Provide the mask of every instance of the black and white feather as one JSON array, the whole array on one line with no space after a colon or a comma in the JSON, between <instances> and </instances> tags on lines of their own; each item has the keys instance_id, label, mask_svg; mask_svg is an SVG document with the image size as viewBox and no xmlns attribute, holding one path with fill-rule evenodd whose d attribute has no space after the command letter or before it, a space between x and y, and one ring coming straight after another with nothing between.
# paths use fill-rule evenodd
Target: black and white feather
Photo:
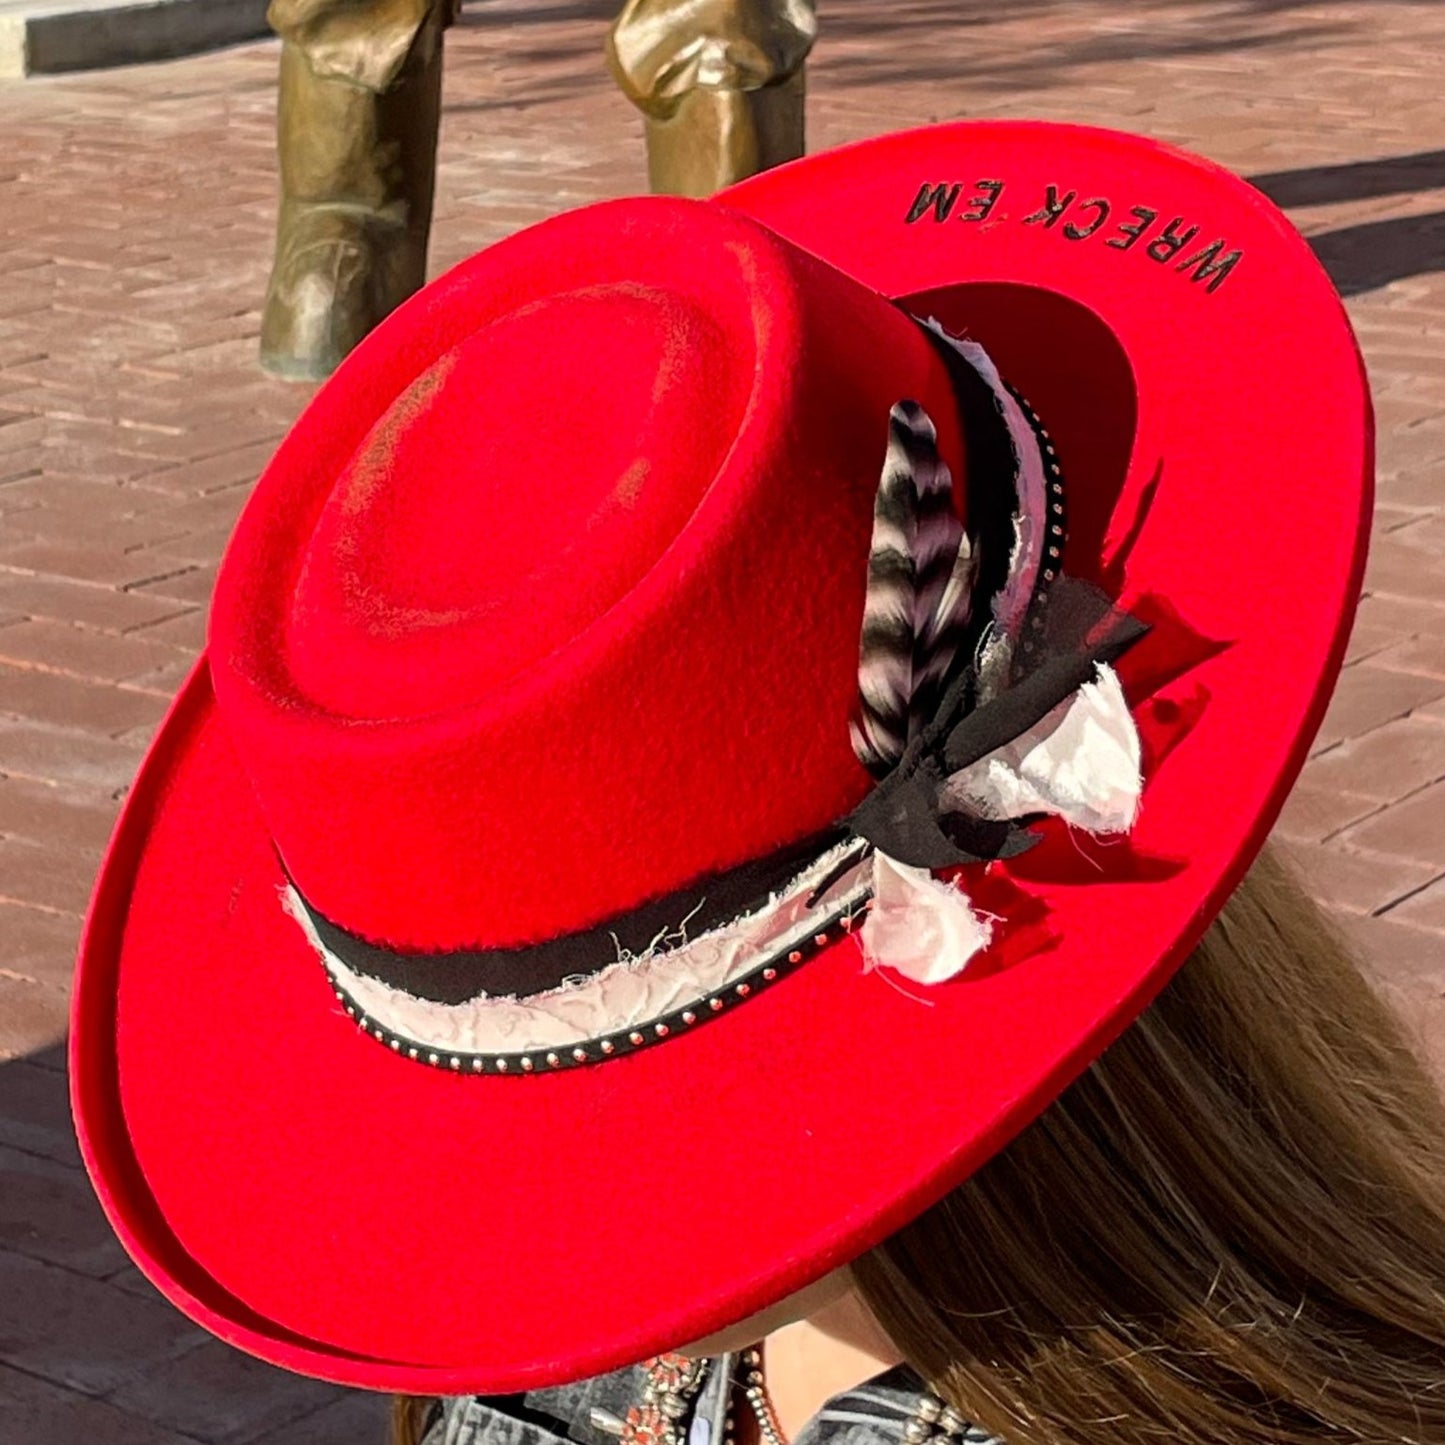
<instances>
[{"instance_id":1,"label":"black and white feather","mask_svg":"<svg viewBox=\"0 0 1445 1445\"><path fill-rule=\"evenodd\" d=\"M952 474L939 453L936 429L924 407L913 401L899 401L890 412L888 445L876 500L860 651L860 702L851 729L858 758L876 775L883 776L899 762L910 739L930 720L949 676L970 618L974 573L973 548L954 507Z\"/></svg>"},{"instance_id":2,"label":"black and white feather","mask_svg":"<svg viewBox=\"0 0 1445 1445\"><path fill-rule=\"evenodd\" d=\"M1135 820L1141 786L1139 741L1125 694L1110 664L1147 630L1097 589L1061 576L1064 529L1063 480L1047 435L980 346L925 322L953 384L968 455L967 532L954 508L952 478L939 453L935 428L923 407L905 400L891 409L886 457L876 499L860 655L859 703L851 734L858 757L880 781L845 821L850 831L873 846L872 904L858 936L868 966L885 966L924 985L952 979L990 942L995 919L975 909L957 874L958 866L1016 855L1037 840L1029 825L1043 815L1099 835L1124 833Z\"/></svg>"}]
</instances>

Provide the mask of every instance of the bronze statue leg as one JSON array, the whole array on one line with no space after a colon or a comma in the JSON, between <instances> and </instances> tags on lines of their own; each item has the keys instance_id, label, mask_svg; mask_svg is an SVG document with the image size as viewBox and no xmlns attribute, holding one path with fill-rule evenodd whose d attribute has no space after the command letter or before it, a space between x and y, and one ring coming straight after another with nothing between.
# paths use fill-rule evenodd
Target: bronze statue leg
<instances>
[{"instance_id":1,"label":"bronze statue leg","mask_svg":"<svg viewBox=\"0 0 1445 1445\"><path fill-rule=\"evenodd\" d=\"M441 73L441 36L451 5L433 0L383 0L366 8L330 0L273 0L269 19L283 39L278 110L278 148L281 188L275 256L263 314L260 361L269 372L292 379L325 378L370 329L423 284L434 184Z\"/></svg>"},{"instance_id":2,"label":"bronze statue leg","mask_svg":"<svg viewBox=\"0 0 1445 1445\"><path fill-rule=\"evenodd\" d=\"M620 87L644 113L650 186L656 192L702 197L731 182L804 154L804 63L817 31L815 0L627 0L608 37L608 60Z\"/></svg>"}]
</instances>

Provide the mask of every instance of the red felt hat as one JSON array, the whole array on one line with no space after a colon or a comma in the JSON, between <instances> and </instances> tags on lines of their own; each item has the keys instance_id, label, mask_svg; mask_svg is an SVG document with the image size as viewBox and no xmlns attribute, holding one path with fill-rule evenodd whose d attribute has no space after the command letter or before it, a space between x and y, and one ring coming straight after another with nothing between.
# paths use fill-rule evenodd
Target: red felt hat
<instances>
[{"instance_id":1,"label":"red felt hat","mask_svg":"<svg viewBox=\"0 0 1445 1445\"><path fill-rule=\"evenodd\" d=\"M1371 425L1363 368L1341 305L1305 243L1261 194L1209 163L1137 137L1049 124L985 123L918 130L811 157L702 202L630 199L559 216L488 249L429 286L371 335L319 393L275 455L243 513L217 581L208 649L152 744L101 871L81 950L71 1034L73 1101L85 1159L111 1221L146 1275L194 1319L245 1350L298 1371L364 1387L438 1393L511 1391L611 1369L734 1323L870 1247L960 1182L1042 1109L1148 1004L1246 870L1299 770L1338 668L1360 582L1370 505Z\"/></svg>"}]
</instances>

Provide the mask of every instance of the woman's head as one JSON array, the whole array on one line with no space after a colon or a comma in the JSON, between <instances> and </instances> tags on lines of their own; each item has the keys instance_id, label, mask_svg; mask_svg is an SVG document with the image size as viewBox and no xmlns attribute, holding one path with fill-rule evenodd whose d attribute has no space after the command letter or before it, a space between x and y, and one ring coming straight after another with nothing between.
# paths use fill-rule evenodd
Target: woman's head
<instances>
[{"instance_id":1,"label":"woman's head","mask_svg":"<svg viewBox=\"0 0 1445 1445\"><path fill-rule=\"evenodd\" d=\"M1437 1441L1445 1438L1445 1119L1437 1093L1398 1028L1298 887L1266 853L1160 998L1090 1070L1009 1147L945 1199L852 1266L858 1289L891 1339L933 1387L1012 1445L1218 1445L1287 1445L1299 1441Z\"/></svg>"}]
</instances>

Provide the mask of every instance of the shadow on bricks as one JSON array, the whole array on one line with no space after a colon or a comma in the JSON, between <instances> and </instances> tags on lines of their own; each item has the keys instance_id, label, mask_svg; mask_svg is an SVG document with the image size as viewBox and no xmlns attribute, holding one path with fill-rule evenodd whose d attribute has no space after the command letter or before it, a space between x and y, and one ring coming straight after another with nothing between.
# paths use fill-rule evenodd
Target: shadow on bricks
<instances>
[{"instance_id":1,"label":"shadow on bricks","mask_svg":"<svg viewBox=\"0 0 1445 1445\"><path fill-rule=\"evenodd\" d=\"M1445 270L1445 211L1363 222L1309 236L1310 245L1343 296L1356 296L1404 278ZM1281 207L1302 207L1362 201L1445 188L1445 150L1435 150L1371 160L1253 175L1250 182Z\"/></svg>"},{"instance_id":2,"label":"shadow on bricks","mask_svg":"<svg viewBox=\"0 0 1445 1445\"><path fill-rule=\"evenodd\" d=\"M304 1439L307 1445L380 1445L385 1438L386 1397L338 1388L270 1367L212 1338L163 1300L130 1262L106 1222L82 1167L70 1120L63 1044L0 1064L0 1440L37 1442L95 1440L111 1445L272 1445Z\"/></svg>"}]
</instances>

